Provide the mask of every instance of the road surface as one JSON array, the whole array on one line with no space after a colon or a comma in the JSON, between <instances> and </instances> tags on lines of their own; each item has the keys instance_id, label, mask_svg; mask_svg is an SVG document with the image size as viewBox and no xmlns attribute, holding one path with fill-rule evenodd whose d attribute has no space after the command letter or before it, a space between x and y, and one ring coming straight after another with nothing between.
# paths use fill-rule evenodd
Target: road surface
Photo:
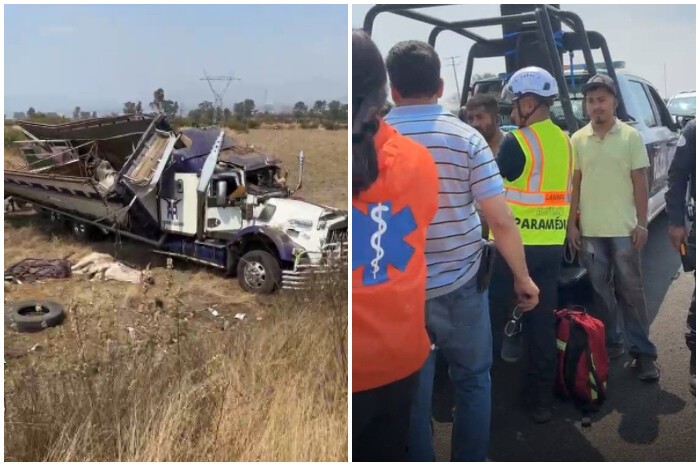
<instances>
[{"instance_id":1,"label":"road surface","mask_svg":"<svg viewBox=\"0 0 700 466\"><path fill-rule=\"evenodd\" d=\"M579 414L571 403L556 400L551 423L542 425L533 424L520 407L521 365L499 364L494 374L493 387L493 412L489 461L696 461L695 397L688 390L688 366L689 354L684 342L685 318L694 284L693 274L679 273L680 260L671 247L667 235L667 219L663 214L650 225L649 240L642 257L648 310L652 319L651 338L658 348L661 377L659 383L645 383L637 380L626 364L631 359L626 356L611 362L608 384L608 398L600 412L594 415L592 429L581 429ZM434 436L437 460L448 461L450 457L451 423L436 423ZM576 290L574 300L590 306L590 290Z\"/></svg>"}]
</instances>

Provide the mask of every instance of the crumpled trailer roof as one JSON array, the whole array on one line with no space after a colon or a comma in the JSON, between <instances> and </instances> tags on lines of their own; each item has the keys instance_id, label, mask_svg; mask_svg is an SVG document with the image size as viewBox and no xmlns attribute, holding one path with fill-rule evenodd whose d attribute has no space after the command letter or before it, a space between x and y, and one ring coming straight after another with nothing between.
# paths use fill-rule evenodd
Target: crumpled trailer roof
<instances>
[{"instance_id":1,"label":"crumpled trailer roof","mask_svg":"<svg viewBox=\"0 0 700 466\"><path fill-rule=\"evenodd\" d=\"M154 119L154 116L144 115L126 115L122 116L91 119L54 125L22 120L15 123L31 137L41 140L66 140L71 141L76 145L82 142L91 141L96 141L99 146L101 152L116 169L120 169Z\"/></svg>"}]
</instances>

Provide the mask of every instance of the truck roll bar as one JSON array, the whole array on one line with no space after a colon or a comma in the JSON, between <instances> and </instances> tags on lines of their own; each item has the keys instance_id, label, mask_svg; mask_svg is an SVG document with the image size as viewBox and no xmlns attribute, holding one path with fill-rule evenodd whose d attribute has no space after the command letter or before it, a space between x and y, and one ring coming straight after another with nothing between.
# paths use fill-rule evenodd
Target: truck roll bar
<instances>
[{"instance_id":1,"label":"truck roll bar","mask_svg":"<svg viewBox=\"0 0 700 466\"><path fill-rule=\"evenodd\" d=\"M574 116L563 71L560 54L566 51L582 50L588 75L593 76L597 72L591 48L601 49L606 66L606 71L614 81L620 96L620 87L607 44L603 36L596 32L586 31L582 20L577 14L549 5L536 5L533 12L504 15L496 17L451 22L430 16L416 10L448 5L446 4L396 4L392 5L378 4L371 8L365 15L363 29L371 36L375 19L381 13L389 13L415 20L434 26L429 35L428 43L435 48L438 35L444 31L450 31L477 42L470 47L460 99L460 105L465 105L471 83L474 58L480 58L505 56L505 43L503 39L487 39L469 30L471 28L511 24L523 24L527 22L536 22L538 27L536 33L552 67L553 74L559 87L562 106L570 131L578 130L578 123ZM561 50L556 44L551 23L551 17L558 19L573 31L562 33ZM630 120L623 99L619 99L617 114L624 121ZM518 36L518 43L523 36Z\"/></svg>"}]
</instances>

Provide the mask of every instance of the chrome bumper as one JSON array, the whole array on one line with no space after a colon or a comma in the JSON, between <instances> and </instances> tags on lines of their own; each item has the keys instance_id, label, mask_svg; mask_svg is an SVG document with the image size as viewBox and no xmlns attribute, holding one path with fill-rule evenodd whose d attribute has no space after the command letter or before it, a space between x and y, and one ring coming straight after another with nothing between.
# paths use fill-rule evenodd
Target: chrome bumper
<instances>
[{"instance_id":1,"label":"chrome bumper","mask_svg":"<svg viewBox=\"0 0 700 466\"><path fill-rule=\"evenodd\" d=\"M321 252L321 260L317 263L311 263L307 252L302 253L296 258L293 269L282 271L282 289L297 290L303 290L311 288L313 286L321 286L337 279L347 273L348 259L348 242L328 243Z\"/></svg>"}]
</instances>

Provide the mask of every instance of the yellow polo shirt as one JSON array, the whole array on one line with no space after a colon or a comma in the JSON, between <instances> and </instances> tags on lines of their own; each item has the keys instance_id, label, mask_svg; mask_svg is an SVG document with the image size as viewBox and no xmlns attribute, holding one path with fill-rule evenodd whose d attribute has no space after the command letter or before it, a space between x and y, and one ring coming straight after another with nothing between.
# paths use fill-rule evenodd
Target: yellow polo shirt
<instances>
[{"instance_id":1,"label":"yellow polo shirt","mask_svg":"<svg viewBox=\"0 0 700 466\"><path fill-rule=\"evenodd\" d=\"M580 226L582 235L590 237L618 237L629 236L637 224L631 175L631 171L649 166L648 155L640 133L631 126L616 119L615 124L602 140L594 132L590 123L576 132L571 139L576 154L575 163L575 170L580 170L582 174L580 197Z\"/></svg>"}]
</instances>

